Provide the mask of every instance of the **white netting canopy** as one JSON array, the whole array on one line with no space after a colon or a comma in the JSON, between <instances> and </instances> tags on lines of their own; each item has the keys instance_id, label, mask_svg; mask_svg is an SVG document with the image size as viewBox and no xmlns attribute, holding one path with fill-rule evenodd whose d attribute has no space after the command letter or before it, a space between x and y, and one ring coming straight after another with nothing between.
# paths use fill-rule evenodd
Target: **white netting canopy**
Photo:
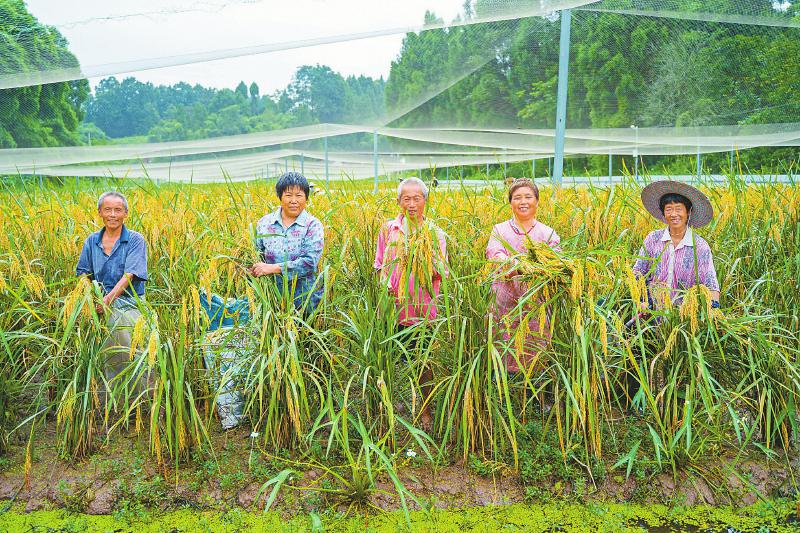
<instances>
[{"instance_id":1,"label":"white netting canopy","mask_svg":"<svg viewBox=\"0 0 800 533\"><path fill-rule=\"evenodd\" d=\"M46 1L0 0L0 175L143 177L194 182L271 177L290 167L314 176L363 178L405 171L527 163L554 156L561 21L569 9L572 30L568 60L565 154L588 168L609 156L646 157L666 163L679 156L762 149L777 157L792 157L800 141L800 2L760 0L527 0L483 0L432 4L413 2L401 9L359 0L350 3L303 0L278 7L264 2L86 2L77 7Z\"/></svg>"}]
</instances>

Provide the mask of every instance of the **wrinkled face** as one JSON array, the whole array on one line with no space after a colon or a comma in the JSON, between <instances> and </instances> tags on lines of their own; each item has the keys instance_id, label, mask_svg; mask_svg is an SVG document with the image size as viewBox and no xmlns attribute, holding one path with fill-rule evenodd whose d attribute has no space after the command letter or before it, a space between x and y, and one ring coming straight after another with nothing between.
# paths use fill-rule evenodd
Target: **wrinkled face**
<instances>
[{"instance_id":1,"label":"wrinkled face","mask_svg":"<svg viewBox=\"0 0 800 533\"><path fill-rule=\"evenodd\" d=\"M523 221L528 221L535 217L538 206L538 200L534 192L530 187L524 186L515 190L510 201L512 212L517 219Z\"/></svg>"},{"instance_id":2,"label":"wrinkled face","mask_svg":"<svg viewBox=\"0 0 800 533\"><path fill-rule=\"evenodd\" d=\"M398 204L403 212L407 217L421 221L425 212L426 200L422 188L418 184L410 183L403 186L400 196L398 200Z\"/></svg>"},{"instance_id":3,"label":"wrinkled face","mask_svg":"<svg viewBox=\"0 0 800 533\"><path fill-rule=\"evenodd\" d=\"M98 212L101 217L106 228L112 230L116 230L122 226L127 216L128 212L122 199L114 196L105 197L102 204L98 210Z\"/></svg>"},{"instance_id":4,"label":"wrinkled face","mask_svg":"<svg viewBox=\"0 0 800 533\"><path fill-rule=\"evenodd\" d=\"M307 199L304 191L300 187L294 186L284 190L281 196L281 207L284 213L290 217L295 218L299 216L306 207L307 203Z\"/></svg>"},{"instance_id":5,"label":"wrinkled face","mask_svg":"<svg viewBox=\"0 0 800 533\"><path fill-rule=\"evenodd\" d=\"M671 229L682 230L687 225L689 213L683 203L675 202L677 203L669 203L664 206L664 212L663 210L664 217L668 225Z\"/></svg>"}]
</instances>

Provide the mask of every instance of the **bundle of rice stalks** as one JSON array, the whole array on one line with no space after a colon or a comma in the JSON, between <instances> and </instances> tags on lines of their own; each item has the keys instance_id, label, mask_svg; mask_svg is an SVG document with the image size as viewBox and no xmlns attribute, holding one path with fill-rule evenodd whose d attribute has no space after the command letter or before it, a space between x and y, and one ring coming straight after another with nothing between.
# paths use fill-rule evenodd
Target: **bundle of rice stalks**
<instances>
[{"instance_id":1,"label":"bundle of rice stalks","mask_svg":"<svg viewBox=\"0 0 800 533\"><path fill-rule=\"evenodd\" d=\"M541 294L546 301L563 289L569 289L576 274L576 268L575 261L554 250L546 243L530 240L527 244L528 252L519 258L518 270L524 280L528 281L532 290Z\"/></svg>"},{"instance_id":2,"label":"bundle of rice stalks","mask_svg":"<svg viewBox=\"0 0 800 533\"><path fill-rule=\"evenodd\" d=\"M409 224L409 230L404 239L397 241L397 264L401 274L399 293L400 298L408 298L409 281L413 278L415 291L422 290L432 295L434 274L441 267L437 230L433 224L426 221L423 225L415 227Z\"/></svg>"}]
</instances>

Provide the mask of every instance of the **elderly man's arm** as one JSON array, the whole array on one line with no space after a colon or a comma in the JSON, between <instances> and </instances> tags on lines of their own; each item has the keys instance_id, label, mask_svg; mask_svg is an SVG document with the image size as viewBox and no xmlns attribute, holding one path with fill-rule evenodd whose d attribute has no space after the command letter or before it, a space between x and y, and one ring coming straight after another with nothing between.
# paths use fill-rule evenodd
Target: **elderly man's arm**
<instances>
[{"instance_id":1,"label":"elderly man's arm","mask_svg":"<svg viewBox=\"0 0 800 533\"><path fill-rule=\"evenodd\" d=\"M383 282L387 276L384 266L387 244L388 238L387 234L388 232L386 227L384 225L379 232L375 258L373 263L373 267L381 280Z\"/></svg>"},{"instance_id":2,"label":"elderly man's arm","mask_svg":"<svg viewBox=\"0 0 800 533\"><path fill-rule=\"evenodd\" d=\"M94 275L91 257L91 238L87 238L84 243L78 262L76 269L76 276L87 276L91 279L93 279Z\"/></svg>"},{"instance_id":3,"label":"elderly man's arm","mask_svg":"<svg viewBox=\"0 0 800 533\"><path fill-rule=\"evenodd\" d=\"M134 274L129 273L125 273L120 279L111 291L103 297L103 304L106 306L110 306L119 296L123 294L130 284L133 278L134 278Z\"/></svg>"}]
</instances>

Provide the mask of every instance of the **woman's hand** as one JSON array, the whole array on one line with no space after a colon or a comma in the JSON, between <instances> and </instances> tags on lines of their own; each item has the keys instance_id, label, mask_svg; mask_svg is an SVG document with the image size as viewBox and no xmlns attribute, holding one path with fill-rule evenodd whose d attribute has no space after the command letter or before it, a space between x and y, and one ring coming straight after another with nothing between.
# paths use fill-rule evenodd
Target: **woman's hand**
<instances>
[{"instance_id":1,"label":"woman's hand","mask_svg":"<svg viewBox=\"0 0 800 533\"><path fill-rule=\"evenodd\" d=\"M255 277L260 277L268 275L272 275L281 273L281 269L280 265L276 264L269 264L261 262L255 264L248 269L249 274Z\"/></svg>"}]
</instances>

